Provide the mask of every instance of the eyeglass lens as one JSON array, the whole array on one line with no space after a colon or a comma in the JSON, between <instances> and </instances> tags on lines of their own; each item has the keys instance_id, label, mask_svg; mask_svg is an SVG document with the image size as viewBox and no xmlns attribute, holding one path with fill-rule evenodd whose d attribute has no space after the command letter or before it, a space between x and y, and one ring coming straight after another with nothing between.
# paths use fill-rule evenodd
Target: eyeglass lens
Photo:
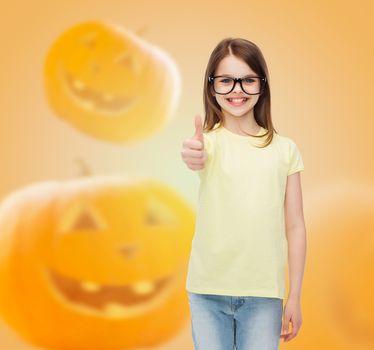
<instances>
[{"instance_id":1,"label":"eyeglass lens","mask_svg":"<svg viewBox=\"0 0 374 350\"><path fill-rule=\"evenodd\" d=\"M223 94L229 93L233 88L234 83L234 79L229 77L218 77L214 79L214 89L216 93ZM242 86L245 93L252 94L257 94L260 92L261 88L261 82L260 78L252 77L247 77L249 78L244 78L242 81ZM240 84L239 81L237 84L241 85Z\"/></svg>"}]
</instances>

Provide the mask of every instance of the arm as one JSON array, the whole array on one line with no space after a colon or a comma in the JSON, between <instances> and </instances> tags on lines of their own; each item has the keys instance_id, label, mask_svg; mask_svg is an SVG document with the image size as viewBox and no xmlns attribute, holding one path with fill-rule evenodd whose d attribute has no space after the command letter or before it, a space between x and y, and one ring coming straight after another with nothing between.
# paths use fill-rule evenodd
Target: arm
<instances>
[{"instance_id":1,"label":"arm","mask_svg":"<svg viewBox=\"0 0 374 350\"><path fill-rule=\"evenodd\" d=\"M288 176L286 189L285 204L285 214L286 232L288 244L289 274L290 285L288 298L296 299L300 300L301 296L301 290L306 254L306 233L303 210L302 195L300 172L297 172Z\"/></svg>"},{"instance_id":2,"label":"arm","mask_svg":"<svg viewBox=\"0 0 374 350\"><path fill-rule=\"evenodd\" d=\"M292 321L292 332L283 340L287 341L295 337L298 332L302 322L300 305L302 281L306 256L306 231L304 219L300 173L299 171L288 176L287 181L285 201L285 214L286 232L288 245L289 278L290 284L288 297L284 315L284 322L283 331L287 334L289 321Z\"/></svg>"}]
</instances>

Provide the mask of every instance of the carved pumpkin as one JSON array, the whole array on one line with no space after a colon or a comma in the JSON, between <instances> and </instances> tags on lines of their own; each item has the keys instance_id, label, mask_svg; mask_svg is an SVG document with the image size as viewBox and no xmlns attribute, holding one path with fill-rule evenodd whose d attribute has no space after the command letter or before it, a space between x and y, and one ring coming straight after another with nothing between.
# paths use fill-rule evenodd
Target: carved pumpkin
<instances>
[{"instance_id":1,"label":"carved pumpkin","mask_svg":"<svg viewBox=\"0 0 374 350\"><path fill-rule=\"evenodd\" d=\"M45 63L44 72L45 90L49 104L59 117L89 135L112 142L127 143L134 140L143 139L159 131L170 119L176 107L180 94L180 75L176 64L164 51L148 43L128 30L110 23L91 21L76 25L60 35L48 52Z\"/></svg>"},{"instance_id":2,"label":"carved pumpkin","mask_svg":"<svg viewBox=\"0 0 374 350\"><path fill-rule=\"evenodd\" d=\"M5 199L0 207L0 314L9 325L24 338L35 345L58 349L124 349L159 344L176 334L188 319L189 313L184 286L186 275L187 262L194 223L194 213L190 206L175 192L161 183L145 178L132 179L119 176L96 176L91 178L77 179L64 182L54 181L33 185L15 192Z\"/></svg>"},{"instance_id":3,"label":"carved pumpkin","mask_svg":"<svg viewBox=\"0 0 374 350\"><path fill-rule=\"evenodd\" d=\"M318 189L313 189L313 193L308 194L308 205L307 211L310 217L307 224L308 244L307 259L301 298L303 322L300 332L296 338L286 343L281 342L280 349L299 350L345 350L374 349L374 279L374 206L374 188L352 183L341 183L337 181L336 184L327 185Z\"/></svg>"}]
</instances>

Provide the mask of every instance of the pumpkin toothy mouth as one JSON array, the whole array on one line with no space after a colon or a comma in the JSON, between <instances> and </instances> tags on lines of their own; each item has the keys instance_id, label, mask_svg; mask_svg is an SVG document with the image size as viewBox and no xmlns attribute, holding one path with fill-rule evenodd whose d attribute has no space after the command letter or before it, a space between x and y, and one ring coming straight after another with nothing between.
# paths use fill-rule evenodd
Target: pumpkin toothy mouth
<instances>
[{"instance_id":1,"label":"pumpkin toothy mouth","mask_svg":"<svg viewBox=\"0 0 374 350\"><path fill-rule=\"evenodd\" d=\"M139 96L129 97L119 97L112 94L106 94L91 88L81 80L75 77L61 66L61 74L64 85L69 95L88 110L98 110L108 114L113 114L124 113L135 103Z\"/></svg>"},{"instance_id":2,"label":"pumpkin toothy mouth","mask_svg":"<svg viewBox=\"0 0 374 350\"><path fill-rule=\"evenodd\" d=\"M88 308L92 311L100 312L100 314L104 314L110 317L123 317L144 312L145 308L149 311L150 304L163 297L170 288L171 283L175 278L174 274L159 279L142 281L135 283L124 285L120 285L98 284L93 282L80 280L65 276L51 269L46 269L49 281L64 299L64 300L77 306Z\"/></svg>"}]
</instances>

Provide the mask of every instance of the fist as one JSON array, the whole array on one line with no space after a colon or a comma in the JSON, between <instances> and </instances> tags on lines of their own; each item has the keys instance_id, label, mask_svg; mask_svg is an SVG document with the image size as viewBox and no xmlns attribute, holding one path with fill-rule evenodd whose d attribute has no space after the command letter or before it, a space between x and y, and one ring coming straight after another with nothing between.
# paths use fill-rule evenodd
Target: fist
<instances>
[{"instance_id":1,"label":"fist","mask_svg":"<svg viewBox=\"0 0 374 350\"><path fill-rule=\"evenodd\" d=\"M206 151L204 150L204 146L203 129L201 117L197 114L195 117L195 134L190 138L185 139L183 142L183 147L181 153L182 159L191 170L200 170L204 168L206 163L207 155Z\"/></svg>"}]
</instances>

